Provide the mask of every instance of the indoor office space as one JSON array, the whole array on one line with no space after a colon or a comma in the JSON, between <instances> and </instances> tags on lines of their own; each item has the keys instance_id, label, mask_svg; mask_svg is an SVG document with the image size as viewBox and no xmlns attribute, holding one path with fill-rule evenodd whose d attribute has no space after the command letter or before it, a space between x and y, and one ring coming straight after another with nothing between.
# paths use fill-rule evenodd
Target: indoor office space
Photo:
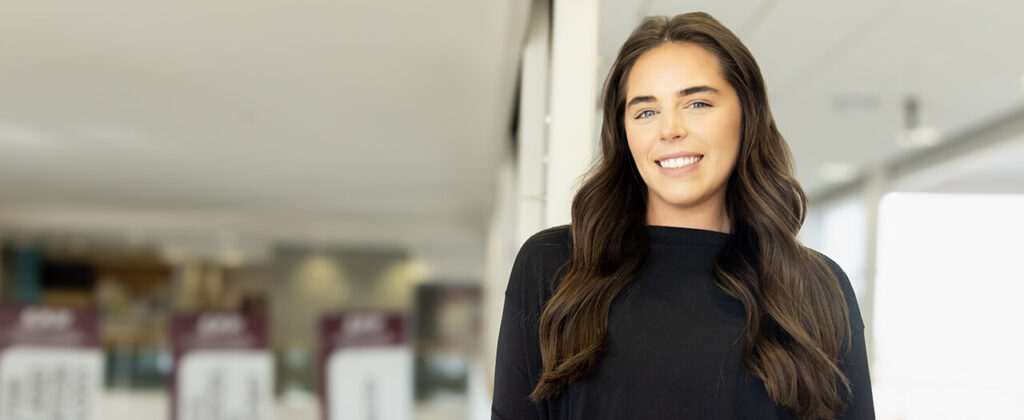
<instances>
[{"instance_id":1,"label":"indoor office space","mask_svg":"<svg viewBox=\"0 0 1024 420\"><path fill-rule=\"evenodd\" d=\"M788 418L786 412L699 411L713 402L687 390L718 387L722 383L672 382L649 372L712 371L720 366L684 359L670 367L665 354L715 353L714 339L698 340L673 327L708 315L701 307L620 299L648 286L648 269L664 260L681 261L701 252L666 253L652 240L682 233L724 247L707 256L735 255L754 268L749 302L728 294L709 267L667 275L728 302L744 335L749 303L768 325L759 342L787 355L812 347L819 363L836 353L829 331L851 345L865 374L849 374L847 359L828 359L853 382L852 394L879 419L1024 419L1019 304L1024 277L1017 265L1024 248L1024 26L1024 5L1010 1L869 0L860 2L611 0L298 2L22 2L0 0L0 420L225 420L577 418L670 412L673 418ZM734 84L721 54L743 57L741 49L692 49L696 42L654 43L632 56L620 53L647 16L672 16L704 10L740 41L757 65L733 59L747 81L759 70L771 112L754 114L757 83ZM600 345L591 368L536 405L526 399L545 373L538 342L573 334ZM574 291L615 277L626 265L568 255L617 255L636 265L587 327L556 329L587 315L585 299L543 306L557 289L523 292L523 279L581 279ZM782 166L748 177L718 158L733 149L737 168L755 167L770 145L752 118L772 118L791 155L792 178L807 198L806 215L796 201L755 202L769 193L755 186L789 185ZM673 184L709 192L693 202L719 206L728 228L655 222L654 206L696 214L697 208L663 194ZM627 159L634 177L607 178L643 188L638 217L597 217L593 211L635 202L593 181L607 155ZM765 266L794 256L797 243L828 257L842 272L817 271L827 283L793 283ZM773 387L789 379L769 370L766 352L745 353L733 343L734 366L768 404L779 404ZM787 215L800 223L782 236L784 222L742 224L736 214ZM679 316L625 331L622 325L649 310L667 310ZM713 87L659 96L655 91L681 81L702 81ZM738 391L733 400L715 392L715 403L741 407L751 402ZM567 364L566 347L544 347L547 356ZM622 395L668 395L665 405L654 404ZM622 88L607 101L603 90L609 74ZM648 151L693 153L646 162ZM572 206L580 188L603 196ZM824 379L825 372L794 364L796 373ZM539 272L562 264L578 260L577 271ZM757 204L760 212L734 213L738 202ZM570 235L570 242L540 243L554 232ZM699 336L718 338L722 332L705 323ZM647 353L643 366L615 362ZM741 119L709 120L731 108ZM730 249L762 249L763 260ZM716 92L697 107L685 98ZM700 408L685 415L673 410L677 403ZM706 22L692 15L666 23ZM779 293L776 285L811 285ZM654 343L628 338L659 335Z\"/></svg>"}]
</instances>

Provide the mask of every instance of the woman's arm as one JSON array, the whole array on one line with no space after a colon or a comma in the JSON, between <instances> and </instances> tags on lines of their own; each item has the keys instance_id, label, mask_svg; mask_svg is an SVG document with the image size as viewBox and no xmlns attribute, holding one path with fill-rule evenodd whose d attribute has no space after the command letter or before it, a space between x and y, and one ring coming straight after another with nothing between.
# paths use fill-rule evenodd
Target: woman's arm
<instances>
[{"instance_id":1,"label":"woman's arm","mask_svg":"<svg viewBox=\"0 0 1024 420\"><path fill-rule=\"evenodd\" d=\"M529 395L532 391L531 375L526 362L527 353L524 346L528 341L524 339L523 316L521 309L506 294L498 339L498 343L494 379L494 391L492 405L492 420L538 419L537 407L529 399Z\"/></svg>"},{"instance_id":2,"label":"woman's arm","mask_svg":"<svg viewBox=\"0 0 1024 420\"><path fill-rule=\"evenodd\" d=\"M528 277L536 271L539 260L536 255L539 250L538 241L536 236L526 242L520 250L513 265L505 294L503 310L498 337L492 406L492 420L539 419L538 407L528 398L534 387L533 377L528 359L530 353L535 354L537 349L532 352L526 347L539 345L537 338L528 336L530 331L536 332L536 328L527 328L526 323L530 322L523 309L526 301L535 294L528 292Z\"/></svg>"},{"instance_id":3,"label":"woman's arm","mask_svg":"<svg viewBox=\"0 0 1024 420\"><path fill-rule=\"evenodd\" d=\"M851 338L851 351L841 367L850 381L852 394L844 414L838 418L844 420L875 420L875 415L864 334L864 328L854 329Z\"/></svg>"},{"instance_id":4,"label":"woman's arm","mask_svg":"<svg viewBox=\"0 0 1024 420\"><path fill-rule=\"evenodd\" d=\"M525 241L516 257L505 293L504 305L498 338L492 406L492 419L509 420L527 419L534 420L545 420L550 416L548 402L533 403L529 398L541 374L542 364L538 331L540 312L555 286L556 271L570 258L569 234L568 227L563 225L543 230L535 234Z\"/></svg>"},{"instance_id":5,"label":"woman's arm","mask_svg":"<svg viewBox=\"0 0 1024 420\"><path fill-rule=\"evenodd\" d=\"M841 363L840 367L850 382L852 395L847 401L845 412L837 419L844 420L875 420L875 414L865 339L866 330L855 292L847 275L836 262L823 254L820 253L836 276L838 280L846 301L851 329L850 350Z\"/></svg>"}]
</instances>

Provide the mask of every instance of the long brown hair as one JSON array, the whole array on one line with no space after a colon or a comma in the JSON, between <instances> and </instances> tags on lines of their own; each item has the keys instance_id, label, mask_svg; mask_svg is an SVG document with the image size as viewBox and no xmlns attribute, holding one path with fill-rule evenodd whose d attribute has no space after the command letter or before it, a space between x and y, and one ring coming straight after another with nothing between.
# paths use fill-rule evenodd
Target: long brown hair
<instances>
[{"instance_id":1,"label":"long brown hair","mask_svg":"<svg viewBox=\"0 0 1024 420\"><path fill-rule=\"evenodd\" d=\"M723 76L737 92L742 108L741 140L736 165L727 182L726 207L733 233L714 263L715 285L744 304L746 312L744 363L748 371L762 380L770 397L777 403L791 408L802 418L832 418L842 411L851 386L838 365L849 346L849 315L838 279L820 255L798 243L797 234L804 221L807 199L793 175L792 156L770 113L763 77L751 53L733 33L707 13L690 13L672 17L650 17L644 20L623 45L606 80L603 93L602 158L591 170L573 201L571 225L572 257L559 272L564 274L541 314L539 331L544 373L530 396L535 402L556 396L569 384L581 380L592 371L604 345L612 301L637 275L647 256L646 219L647 189L630 154L623 125L626 82L631 69L640 55L668 41L696 44L717 56Z\"/></svg>"}]
</instances>

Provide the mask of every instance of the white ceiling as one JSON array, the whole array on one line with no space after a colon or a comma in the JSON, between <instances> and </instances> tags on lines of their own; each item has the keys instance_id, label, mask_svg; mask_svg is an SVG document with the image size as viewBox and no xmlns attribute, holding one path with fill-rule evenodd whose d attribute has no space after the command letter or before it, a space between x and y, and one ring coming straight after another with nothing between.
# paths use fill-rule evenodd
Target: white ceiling
<instances>
[{"instance_id":1,"label":"white ceiling","mask_svg":"<svg viewBox=\"0 0 1024 420\"><path fill-rule=\"evenodd\" d=\"M496 165L508 146L519 47L528 10L524 2L460 0L435 1L299 2L196 1L152 2L107 0L88 2L0 2L0 220L9 227L99 232L161 238L190 236L193 243L227 236L408 246L461 243L479 246L490 210Z\"/></svg>"},{"instance_id":2,"label":"white ceiling","mask_svg":"<svg viewBox=\"0 0 1024 420\"><path fill-rule=\"evenodd\" d=\"M507 148L518 57L529 1L479 0L254 3L236 0L145 3L124 0L0 2L0 232L44 230L120 237L141 243L158 241L174 249L234 246L257 248L270 242L335 243L412 247L438 260L463 258L462 267L478 267L498 164ZM812 197L834 186L823 177L827 167L849 168L852 175L869 166L920 152L897 145L905 96L920 98L922 124L937 128L947 138L1024 106L1023 6L1017 0L964 2L923 0L838 2L758 0L740 1L601 0L599 74L602 79L620 44L643 16L705 9L743 38L762 66L775 116L795 155L799 178ZM1019 160L1009 159L976 176L1024 179Z\"/></svg>"},{"instance_id":3,"label":"white ceiling","mask_svg":"<svg viewBox=\"0 0 1024 420\"><path fill-rule=\"evenodd\" d=\"M1024 136L1016 141L1004 144L962 159L953 161L935 168L931 178L920 184L909 182L900 190L946 193L1005 194L1017 194L1024 195Z\"/></svg>"}]
</instances>

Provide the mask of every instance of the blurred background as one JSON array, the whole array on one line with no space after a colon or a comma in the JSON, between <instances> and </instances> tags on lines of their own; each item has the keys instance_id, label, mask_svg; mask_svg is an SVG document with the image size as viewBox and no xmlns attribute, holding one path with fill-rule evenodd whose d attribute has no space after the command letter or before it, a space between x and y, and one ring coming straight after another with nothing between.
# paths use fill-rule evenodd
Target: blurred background
<instances>
[{"instance_id":1,"label":"blurred background","mask_svg":"<svg viewBox=\"0 0 1024 420\"><path fill-rule=\"evenodd\" d=\"M326 317L370 313L401 319L391 379L366 379L358 392L384 392L372 380L395 381L404 393L390 403L408 406L412 419L488 419L498 321L512 261L520 245L532 232L568 222L570 193L598 152L599 88L621 43L644 16L707 10L743 39L761 65L776 121L792 148L799 178L812 202L800 239L837 260L854 284L866 323L876 409L880 419L1024 419L1019 296L1024 293L1024 275L1017 264L1024 253L1024 4L1014 1L863 0L858 2L752 0L735 2L666 0L178 1L177 2L0 0L0 302L6 305L93 311L99 315L97 420L171 418L177 339L171 323L181 314L230 314L263 320L269 362L268 419L321 419L325 367ZM357 364L371 356L381 341L345 341L372 354L347 353ZM358 330L384 324L364 321L346 324ZM0 412L14 400L0 391ZM349 418L375 418L373 410Z\"/></svg>"}]
</instances>

